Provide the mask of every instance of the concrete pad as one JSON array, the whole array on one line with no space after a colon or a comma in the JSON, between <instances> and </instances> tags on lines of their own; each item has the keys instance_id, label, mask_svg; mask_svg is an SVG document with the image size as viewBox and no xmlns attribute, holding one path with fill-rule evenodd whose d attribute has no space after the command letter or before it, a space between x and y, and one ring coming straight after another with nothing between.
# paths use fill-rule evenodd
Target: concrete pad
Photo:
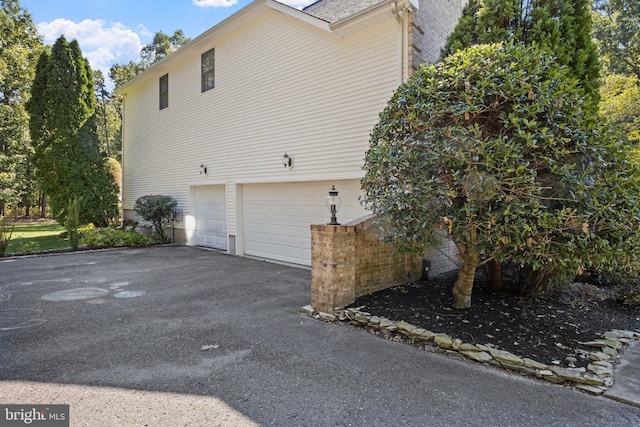
<instances>
[{"instance_id":1,"label":"concrete pad","mask_svg":"<svg viewBox=\"0 0 640 427\"><path fill-rule=\"evenodd\" d=\"M620 357L620 360L614 370L614 383L603 395L615 400L636 406L640 408L640 341L633 341Z\"/></svg>"}]
</instances>

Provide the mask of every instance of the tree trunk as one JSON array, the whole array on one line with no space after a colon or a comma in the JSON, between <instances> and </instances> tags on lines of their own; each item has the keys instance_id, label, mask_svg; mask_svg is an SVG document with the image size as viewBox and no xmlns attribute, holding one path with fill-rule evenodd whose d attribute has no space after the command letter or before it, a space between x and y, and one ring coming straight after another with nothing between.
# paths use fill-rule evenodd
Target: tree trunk
<instances>
[{"instance_id":1,"label":"tree trunk","mask_svg":"<svg viewBox=\"0 0 640 427\"><path fill-rule=\"evenodd\" d=\"M471 296L476 272L480 256L480 252L473 250L467 250L461 257L461 267L458 276L458 278L453 287L453 304L455 308L461 309L471 307Z\"/></svg>"},{"instance_id":2,"label":"tree trunk","mask_svg":"<svg viewBox=\"0 0 640 427\"><path fill-rule=\"evenodd\" d=\"M45 218L46 216L46 206L47 202L46 199L46 195L43 191L41 194L40 207L41 210L40 215L41 218Z\"/></svg>"},{"instance_id":3,"label":"tree trunk","mask_svg":"<svg viewBox=\"0 0 640 427\"><path fill-rule=\"evenodd\" d=\"M502 265L498 262L493 260L488 263L489 276L490 286L493 291L504 291L504 283L502 273Z\"/></svg>"}]
</instances>

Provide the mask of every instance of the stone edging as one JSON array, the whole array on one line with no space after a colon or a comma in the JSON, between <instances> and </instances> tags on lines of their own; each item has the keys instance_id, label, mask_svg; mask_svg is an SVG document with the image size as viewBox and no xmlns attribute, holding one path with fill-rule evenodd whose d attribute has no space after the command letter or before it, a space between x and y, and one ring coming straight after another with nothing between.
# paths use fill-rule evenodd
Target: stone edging
<instances>
[{"instance_id":1,"label":"stone edging","mask_svg":"<svg viewBox=\"0 0 640 427\"><path fill-rule=\"evenodd\" d=\"M615 330L606 332L602 338L579 343L594 350L589 353L590 364L585 368L568 368L544 364L528 358L521 358L509 352L485 345L465 343L459 339L455 339L444 333L435 333L402 321L394 322L384 317L373 316L369 313L360 310L365 307L342 309L338 309L331 313L317 311L310 304L300 310L303 314L328 322L342 322L380 332L386 336L398 339L408 338L413 343L430 345L449 354L455 354L482 363L486 363L559 384L568 384L594 395L602 395L613 383L613 361L632 340L640 340L640 332L635 331Z\"/></svg>"}]
</instances>

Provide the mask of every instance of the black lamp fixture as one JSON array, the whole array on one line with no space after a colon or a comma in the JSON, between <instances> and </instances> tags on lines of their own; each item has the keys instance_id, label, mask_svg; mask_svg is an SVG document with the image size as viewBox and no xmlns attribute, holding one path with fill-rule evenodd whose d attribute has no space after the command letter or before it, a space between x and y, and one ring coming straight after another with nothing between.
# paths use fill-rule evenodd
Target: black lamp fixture
<instances>
[{"instance_id":1,"label":"black lamp fixture","mask_svg":"<svg viewBox=\"0 0 640 427\"><path fill-rule=\"evenodd\" d=\"M208 166L202 163L200 165L200 175L207 175L208 173Z\"/></svg>"},{"instance_id":2,"label":"black lamp fixture","mask_svg":"<svg viewBox=\"0 0 640 427\"><path fill-rule=\"evenodd\" d=\"M331 221L326 225L341 225L337 221L336 215L340 207L341 203L341 199L338 192L333 185L332 188L328 193L328 195L326 199L326 203L329 210L331 214Z\"/></svg>"},{"instance_id":3,"label":"black lamp fixture","mask_svg":"<svg viewBox=\"0 0 640 427\"><path fill-rule=\"evenodd\" d=\"M292 168L293 166L293 156L289 156L285 151L285 153L282 159L282 162L285 168Z\"/></svg>"}]
</instances>

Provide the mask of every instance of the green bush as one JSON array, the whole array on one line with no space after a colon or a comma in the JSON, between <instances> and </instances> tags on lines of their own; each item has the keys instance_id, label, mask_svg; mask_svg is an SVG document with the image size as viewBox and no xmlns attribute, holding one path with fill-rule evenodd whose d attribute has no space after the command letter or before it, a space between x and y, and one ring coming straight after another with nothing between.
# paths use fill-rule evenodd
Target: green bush
<instances>
[{"instance_id":1,"label":"green bush","mask_svg":"<svg viewBox=\"0 0 640 427\"><path fill-rule=\"evenodd\" d=\"M35 251L39 250L39 243L37 242L31 241L27 241L25 242L20 242L18 248L19 246L19 252L24 255L28 255L33 253Z\"/></svg>"},{"instance_id":2,"label":"green bush","mask_svg":"<svg viewBox=\"0 0 640 427\"><path fill-rule=\"evenodd\" d=\"M433 245L437 242L436 228L444 229L459 250L461 265L458 280L454 286L454 307L465 308L471 305L471 292L477 268L487 263L510 261L531 271L523 289L529 293L553 284L560 278L574 275L585 266L624 261L624 254L635 250L640 242L637 208L638 171L629 167L620 146L601 126L590 99L551 53L531 46L497 44L475 46L447 57L437 64L424 66L396 91L373 130L363 169L364 205L379 217L389 239L402 249L422 252L425 245Z\"/></svg>"},{"instance_id":3,"label":"green bush","mask_svg":"<svg viewBox=\"0 0 640 427\"><path fill-rule=\"evenodd\" d=\"M169 223L173 209L177 206L177 200L170 196L162 195L146 195L137 199L134 205L134 211L145 220L151 222L157 234L163 243L168 243L170 239L167 231L167 227Z\"/></svg>"},{"instance_id":4,"label":"green bush","mask_svg":"<svg viewBox=\"0 0 640 427\"><path fill-rule=\"evenodd\" d=\"M114 247L139 247L152 245L156 242L151 238L133 230L127 231L110 227L104 228L88 228L82 234L82 244L91 249Z\"/></svg>"}]
</instances>

